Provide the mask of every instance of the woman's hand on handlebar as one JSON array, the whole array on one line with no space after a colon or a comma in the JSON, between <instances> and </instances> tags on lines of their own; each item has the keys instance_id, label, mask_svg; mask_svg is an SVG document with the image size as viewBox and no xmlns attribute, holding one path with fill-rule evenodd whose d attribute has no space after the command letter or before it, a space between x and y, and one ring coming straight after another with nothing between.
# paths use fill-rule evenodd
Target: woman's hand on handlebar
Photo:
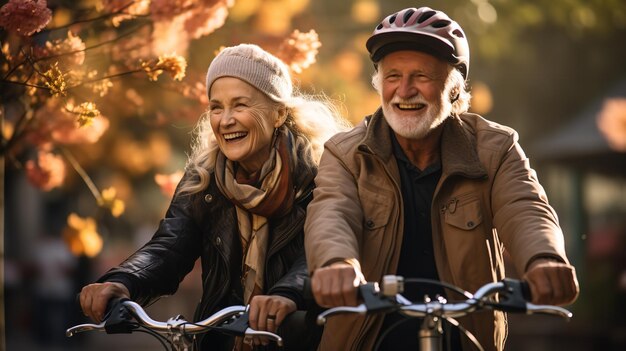
<instances>
[{"instance_id":1,"label":"woman's hand on handlebar","mask_svg":"<svg viewBox=\"0 0 626 351\"><path fill-rule=\"evenodd\" d=\"M353 306L357 306L357 287L361 284L362 274L353 266L345 262L337 262L325 267L319 268L314 271L311 280L311 289L314 297L318 305L322 307Z\"/></svg>"},{"instance_id":2,"label":"woman's hand on handlebar","mask_svg":"<svg viewBox=\"0 0 626 351\"><path fill-rule=\"evenodd\" d=\"M565 305L570 304L577 298L579 291L579 285L576 277L575 268L569 264L543 259L538 259L533 261L524 276L524 280L528 282L531 292L532 298L531 302L535 304L556 305Z\"/></svg>"},{"instance_id":3,"label":"woman's hand on handlebar","mask_svg":"<svg viewBox=\"0 0 626 351\"><path fill-rule=\"evenodd\" d=\"M101 322L106 312L108 301L113 298L130 298L130 294L127 288L123 284L115 282L106 282L102 283L96 283L84 286L80 294L80 302L83 313L97 323Z\"/></svg>"},{"instance_id":4,"label":"woman's hand on handlebar","mask_svg":"<svg viewBox=\"0 0 626 351\"><path fill-rule=\"evenodd\" d=\"M257 295L251 299L249 311L249 324L251 328L260 331L267 331L275 333L287 315L297 310L296 303L290 299L282 296L274 295ZM264 338L254 338L253 341L255 345L268 345L268 340Z\"/></svg>"}]
</instances>

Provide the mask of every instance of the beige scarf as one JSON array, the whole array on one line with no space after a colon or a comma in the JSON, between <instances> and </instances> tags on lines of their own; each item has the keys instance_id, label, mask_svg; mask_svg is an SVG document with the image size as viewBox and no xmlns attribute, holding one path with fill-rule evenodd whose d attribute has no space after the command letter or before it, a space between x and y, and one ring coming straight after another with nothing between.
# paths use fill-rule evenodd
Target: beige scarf
<instances>
[{"instance_id":1,"label":"beige scarf","mask_svg":"<svg viewBox=\"0 0 626 351\"><path fill-rule=\"evenodd\" d=\"M220 152L216 161L216 182L221 192L235 204L240 235L243 250L242 279L244 303L249 303L252 297L263 292L264 286L264 271L269 239L268 218L282 216L290 210L294 202L295 194L290 168L291 156L289 151L291 144L290 134L286 128L282 128L271 151L270 157L256 174L247 177L235 162L229 160Z\"/></svg>"}]
</instances>

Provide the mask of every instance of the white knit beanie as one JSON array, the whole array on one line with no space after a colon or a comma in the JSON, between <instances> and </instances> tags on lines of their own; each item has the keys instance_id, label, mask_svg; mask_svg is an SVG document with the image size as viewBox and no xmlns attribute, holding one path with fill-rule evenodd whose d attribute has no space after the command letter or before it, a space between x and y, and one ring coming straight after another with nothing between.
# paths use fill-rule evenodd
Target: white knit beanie
<instances>
[{"instance_id":1,"label":"white knit beanie","mask_svg":"<svg viewBox=\"0 0 626 351\"><path fill-rule=\"evenodd\" d=\"M226 48L221 51L210 64L207 74L206 81L207 93L210 99L210 89L215 80L222 77L233 77L241 79L250 84L277 102L283 102L290 98L293 91L293 87L287 66L279 59L255 45L251 44L241 44L236 46Z\"/></svg>"}]
</instances>

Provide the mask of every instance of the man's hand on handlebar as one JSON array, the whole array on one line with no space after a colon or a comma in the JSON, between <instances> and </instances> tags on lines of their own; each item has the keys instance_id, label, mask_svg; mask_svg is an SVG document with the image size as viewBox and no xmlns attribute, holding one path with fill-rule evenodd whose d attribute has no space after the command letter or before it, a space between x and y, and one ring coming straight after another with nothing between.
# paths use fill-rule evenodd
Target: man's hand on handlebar
<instances>
[{"instance_id":1,"label":"man's hand on handlebar","mask_svg":"<svg viewBox=\"0 0 626 351\"><path fill-rule=\"evenodd\" d=\"M109 300L116 297L123 298L130 298L130 294L127 288L123 284L115 282L105 282L103 283L96 283L84 286L80 294L80 304L84 314L97 323L100 323L104 317Z\"/></svg>"},{"instance_id":2,"label":"man's hand on handlebar","mask_svg":"<svg viewBox=\"0 0 626 351\"><path fill-rule=\"evenodd\" d=\"M311 280L311 287L313 295L318 305L325 307L348 306L357 306L357 289L363 279L361 273L353 266L345 262L336 262L328 266L316 269L313 274Z\"/></svg>"},{"instance_id":3,"label":"man's hand on handlebar","mask_svg":"<svg viewBox=\"0 0 626 351\"><path fill-rule=\"evenodd\" d=\"M530 287L532 298L532 303L543 305L565 305L573 303L577 297L579 292L579 287L574 267L568 264L554 261L549 259L537 259L531 263L523 279L527 281Z\"/></svg>"}]
</instances>

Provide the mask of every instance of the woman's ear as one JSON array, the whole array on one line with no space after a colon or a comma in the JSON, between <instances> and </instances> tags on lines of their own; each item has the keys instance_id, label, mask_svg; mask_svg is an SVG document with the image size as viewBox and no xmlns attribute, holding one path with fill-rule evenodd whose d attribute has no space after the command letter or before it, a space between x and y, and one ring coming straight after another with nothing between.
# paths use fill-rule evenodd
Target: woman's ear
<instances>
[{"instance_id":1,"label":"woman's ear","mask_svg":"<svg viewBox=\"0 0 626 351\"><path fill-rule=\"evenodd\" d=\"M287 118L288 114L288 110L286 106L282 105L281 105L277 112L277 117L274 126L274 128L278 128L284 124Z\"/></svg>"}]
</instances>

